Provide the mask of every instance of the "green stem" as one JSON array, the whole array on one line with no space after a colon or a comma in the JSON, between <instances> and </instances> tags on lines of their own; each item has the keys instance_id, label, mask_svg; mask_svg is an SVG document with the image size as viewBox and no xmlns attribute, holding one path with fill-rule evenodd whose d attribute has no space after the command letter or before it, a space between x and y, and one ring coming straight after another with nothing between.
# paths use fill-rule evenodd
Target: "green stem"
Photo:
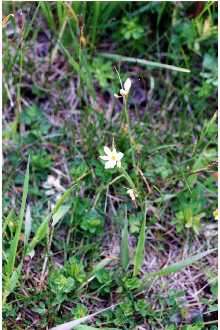
<instances>
[{"instance_id":1,"label":"green stem","mask_svg":"<svg viewBox=\"0 0 220 330\"><path fill-rule=\"evenodd\" d=\"M17 86L17 103L15 117L15 123L13 133L14 133L14 137L16 136L18 132L17 133L20 123L20 115L22 110L21 109L21 86L22 78L23 60L23 31L22 31L20 43L20 49L19 66L19 78Z\"/></svg>"},{"instance_id":2,"label":"green stem","mask_svg":"<svg viewBox=\"0 0 220 330\"><path fill-rule=\"evenodd\" d=\"M130 142L131 149L132 155L132 160L134 169L136 169L135 152L134 154L133 140L131 130L130 122L127 106L127 100L126 95L124 98L123 96L124 105L124 109L126 122L128 126L128 130Z\"/></svg>"},{"instance_id":3,"label":"green stem","mask_svg":"<svg viewBox=\"0 0 220 330\"><path fill-rule=\"evenodd\" d=\"M123 167L121 167L121 171L123 174L125 178L128 182L131 188L134 189L136 188L134 183L130 176L127 172Z\"/></svg>"}]
</instances>

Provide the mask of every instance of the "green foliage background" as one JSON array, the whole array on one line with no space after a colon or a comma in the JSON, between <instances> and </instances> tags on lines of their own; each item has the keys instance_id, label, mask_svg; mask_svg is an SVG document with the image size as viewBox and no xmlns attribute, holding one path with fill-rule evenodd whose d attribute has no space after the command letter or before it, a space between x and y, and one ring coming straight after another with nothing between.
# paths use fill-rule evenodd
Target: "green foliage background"
<instances>
[{"instance_id":1,"label":"green foliage background","mask_svg":"<svg viewBox=\"0 0 220 330\"><path fill-rule=\"evenodd\" d=\"M151 290L149 282L143 296L138 296L144 276L192 255L216 247L216 223L212 213L217 207L217 120L217 2L128 1L102 2L8 2L3 2L3 17L12 14L3 28L3 211L4 329L46 329L69 320L80 318L114 304L123 302L114 309L104 312L92 320L91 325L96 328L138 329L139 325L151 329L205 329L208 323L215 330L217 290L214 252L205 262L197 258L196 265L186 268L195 277L200 274L197 291L207 284L208 289L197 296L200 306L193 317L187 292L191 292L189 280L184 276L159 279ZM137 186L139 198L147 201L147 210L134 206L126 192L127 181L119 180L109 185L118 175L117 169L106 171L99 157L105 145L111 146L113 137L118 150L124 153L123 165ZM128 101L128 108L136 158L142 174L133 169L129 137L122 113L122 102L114 97L121 87L114 67L120 72L122 82L129 76L133 82ZM49 175L58 180L61 188L45 186ZM146 225L142 216L146 210ZM156 262L151 268L150 263L155 258ZM133 262L137 267L133 273ZM180 72L187 68L189 72Z\"/></svg>"}]
</instances>

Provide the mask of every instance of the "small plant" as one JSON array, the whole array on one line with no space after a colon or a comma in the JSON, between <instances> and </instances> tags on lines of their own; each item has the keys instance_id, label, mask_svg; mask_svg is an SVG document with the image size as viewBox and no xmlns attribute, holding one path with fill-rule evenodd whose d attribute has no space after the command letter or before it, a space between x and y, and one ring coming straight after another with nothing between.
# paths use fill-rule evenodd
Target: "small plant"
<instances>
[{"instance_id":1,"label":"small plant","mask_svg":"<svg viewBox=\"0 0 220 330\"><path fill-rule=\"evenodd\" d=\"M144 31L143 27L142 27L138 21L138 17L131 19L124 18L122 21L122 24L121 33L124 39L125 38L127 40L137 40L143 37Z\"/></svg>"},{"instance_id":2,"label":"small plant","mask_svg":"<svg viewBox=\"0 0 220 330\"><path fill-rule=\"evenodd\" d=\"M184 226L186 228L192 228L195 233L198 234L201 227L201 220L205 215L205 213L195 214L193 214L193 209L189 207L187 207L177 213L176 214L176 218L177 219L173 220L173 224L176 224L177 232L180 232L184 230Z\"/></svg>"},{"instance_id":3,"label":"small plant","mask_svg":"<svg viewBox=\"0 0 220 330\"><path fill-rule=\"evenodd\" d=\"M87 214L84 216L83 220L80 225L83 230L86 231L87 231L92 234L98 234L102 231L103 225L103 218L94 210L92 211L91 211Z\"/></svg>"},{"instance_id":4,"label":"small plant","mask_svg":"<svg viewBox=\"0 0 220 330\"><path fill-rule=\"evenodd\" d=\"M105 61L101 58L96 58L92 61L91 68L91 73L94 74L95 79L96 79L100 86L103 90L108 89L109 89L109 82L114 80L114 76L112 71L112 67L110 63Z\"/></svg>"},{"instance_id":5,"label":"small plant","mask_svg":"<svg viewBox=\"0 0 220 330\"><path fill-rule=\"evenodd\" d=\"M86 306L82 304L76 304L78 305L74 308L73 308L71 312L72 312L73 316L77 319L84 317L88 314L88 310Z\"/></svg>"},{"instance_id":6,"label":"small plant","mask_svg":"<svg viewBox=\"0 0 220 330\"><path fill-rule=\"evenodd\" d=\"M49 287L54 294L55 296L54 302L56 302L56 304L61 304L64 300L68 299L67 294L71 292L75 289L75 280L71 277L66 277L61 270L57 270L53 272L52 272L49 279Z\"/></svg>"}]
</instances>

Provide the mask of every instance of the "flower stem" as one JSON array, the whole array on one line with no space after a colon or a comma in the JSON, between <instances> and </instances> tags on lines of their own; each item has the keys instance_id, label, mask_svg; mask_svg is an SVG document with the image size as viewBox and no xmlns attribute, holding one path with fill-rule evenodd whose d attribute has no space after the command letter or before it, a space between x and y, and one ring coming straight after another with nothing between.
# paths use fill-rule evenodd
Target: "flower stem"
<instances>
[{"instance_id":1,"label":"flower stem","mask_svg":"<svg viewBox=\"0 0 220 330\"><path fill-rule=\"evenodd\" d=\"M135 189L136 188L134 183L130 176L127 172L123 167L119 168L121 169L121 171L123 174L125 178L129 184L132 189Z\"/></svg>"},{"instance_id":2,"label":"flower stem","mask_svg":"<svg viewBox=\"0 0 220 330\"><path fill-rule=\"evenodd\" d=\"M134 169L136 169L135 152L134 153L133 140L131 130L129 114L128 115L127 101L127 97L125 97L127 96L123 97L124 105L124 109L126 122L128 126L128 131L130 142L131 149L132 155L132 161Z\"/></svg>"}]
</instances>

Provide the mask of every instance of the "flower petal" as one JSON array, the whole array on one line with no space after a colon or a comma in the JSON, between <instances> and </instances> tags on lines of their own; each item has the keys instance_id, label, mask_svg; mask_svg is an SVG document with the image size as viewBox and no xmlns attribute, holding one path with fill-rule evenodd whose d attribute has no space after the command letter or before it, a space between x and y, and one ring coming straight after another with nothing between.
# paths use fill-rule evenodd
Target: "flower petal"
<instances>
[{"instance_id":1,"label":"flower petal","mask_svg":"<svg viewBox=\"0 0 220 330\"><path fill-rule=\"evenodd\" d=\"M109 160L109 161L105 163L105 169L114 168L116 164L116 161Z\"/></svg>"},{"instance_id":2,"label":"flower petal","mask_svg":"<svg viewBox=\"0 0 220 330\"><path fill-rule=\"evenodd\" d=\"M116 158L117 161L117 158L118 152L117 152L115 147L113 147L111 154L111 156Z\"/></svg>"},{"instance_id":3,"label":"flower petal","mask_svg":"<svg viewBox=\"0 0 220 330\"><path fill-rule=\"evenodd\" d=\"M128 93L131 87L131 85L132 83L130 78L127 78L124 84L124 90Z\"/></svg>"},{"instance_id":4,"label":"flower petal","mask_svg":"<svg viewBox=\"0 0 220 330\"><path fill-rule=\"evenodd\" d=\"M118 160L121 160L123 158L124 154L120 152L117 153Z\"/></svg>"},{"instance_id":5,"label":"flower petal","mask_svg":"<svg viewBox=\"0 0 220 330\"><path fill-rule=\"evenodd\" d=\"M106 156L99 156L99 158L105 161L108 161L109 160L109 156L105 155Z\"/></svg>"},{"instance_id":6,"label":"flower petal","mask_svg":"<svg viewBox=\"0 0 220 330\"><path fill-rule=\"evenodd\" d=\"M112 153L109 147L105 146L104 147L104 153L105 151L106 155L111 156L111 152Z\"/></svg>"}]
</instances>

